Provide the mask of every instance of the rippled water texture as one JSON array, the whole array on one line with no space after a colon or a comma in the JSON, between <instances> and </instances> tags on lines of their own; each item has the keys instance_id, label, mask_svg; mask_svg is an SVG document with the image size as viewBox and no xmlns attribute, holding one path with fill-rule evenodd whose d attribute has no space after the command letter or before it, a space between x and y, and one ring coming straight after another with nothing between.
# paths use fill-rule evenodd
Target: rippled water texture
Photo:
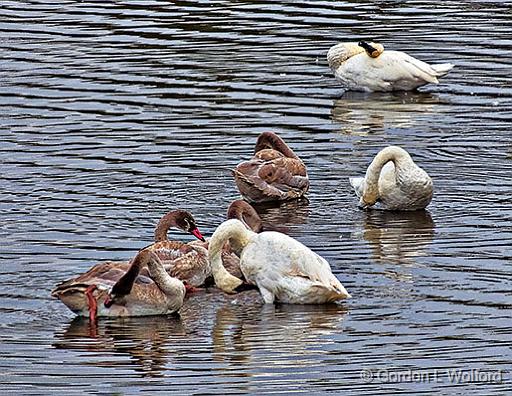
<instances>
[{"instance_id":1,"label":"rippled water texture","mask_svg":"<svg viewBox=\"0 0 512 396\"><path fill-rule=\"evenodd\" d=\"M371 1L337 2L179 1L32 1L2 1L0 17L0 157L1 165L0 372L1 392L27 394L135 393L141 391L176 393L331 392L356 395L378 393L504 394L511 389L512 226L512 3L503 1ZM190 297L180 317L100 321L97 328L75 318L61 303L50 298L51 287L102 260L127 259L152 240L153 227L161 215L174 207L192 210L203 232L210 235L223 218L229 202L238 196L229 170L251 153L257 135L264 130L276 130L307 163L312 184L308 202L258 208L265 222L296 238L326 257L353 298L337 307L260 306L256 295L227 297L213 290ZM327 49L338 40L377 39L390 48L403 50L428 62L455 62L456 68L436 86L426 86L417 93L373 95L343 93L324 61ZM362 174L377 151L388 144L401 145L433 177L436 191L428 212L407 214L358 211L347 177ZM360 376L361 369L439 372L437 381L366 382ZM450 382L445 371L457 369L503 370L502 381L490 383Z\"/></svg>"}]
</instances>

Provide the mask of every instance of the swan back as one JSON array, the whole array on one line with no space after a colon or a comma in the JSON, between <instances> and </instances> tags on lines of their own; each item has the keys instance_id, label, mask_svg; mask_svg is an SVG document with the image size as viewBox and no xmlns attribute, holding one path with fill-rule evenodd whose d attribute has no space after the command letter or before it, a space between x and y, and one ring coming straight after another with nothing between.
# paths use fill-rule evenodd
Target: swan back
<instances>
[{"instance_id":1,"label":"swan back","mask_svg":"<svg viewBox=\"0 0 512 396\"><path fill-rule=\"evenodd\" d=\"M378 200L386 210L411 210L424 209L431 201L433 194L433 183L429 175L415 163L407 151L397 146L388 146L380 151L375 157L369 166L364 179L358 178L351 178L351 182L357 194L360 198L360 205L364 207L373 206Z\"/></svg>"},{"instance_id":2,"label":"swan back","mask_svg":"<svg viewBox=\"0 0 512 396\"><path fill-rule=\"evenodd\" d=\"M262 293L267 303L276 299L281 302L294 303L322 303L351 297L336 277L332 274L330 266L327 261L298 241L284 234L277 232L269 231L260 233L253 237L241 254L241 265L242 271L249 282L256 284Z\"/></svg>"},{"instance_id":3,"label":"swan back","mask_svg":"<svg viewBox=\"0 0 512 396\"><path fill-rule=\"evenodd\" d=\"M335 45L328 50L327 56L327 60L330 68L334 71L339 67L348 59L354 56L365 52L366 51L355 42L349 42L347 43L342 43Z\"/></svg>"},{"instance_id":4,"label":"swan back","mask_svg":"<svg viewBox=\"0 0 512 396\"><path fill-rule=\"evenodd\" d=\"M300 198L309 190L309 181L305 165L280 137L271 132L265 132L259 136L256 146L254 155L250 160L240 163L233 171L236 184L243 197L250 202L257 202L280 201Z\"/></svg>"}]
</instances>

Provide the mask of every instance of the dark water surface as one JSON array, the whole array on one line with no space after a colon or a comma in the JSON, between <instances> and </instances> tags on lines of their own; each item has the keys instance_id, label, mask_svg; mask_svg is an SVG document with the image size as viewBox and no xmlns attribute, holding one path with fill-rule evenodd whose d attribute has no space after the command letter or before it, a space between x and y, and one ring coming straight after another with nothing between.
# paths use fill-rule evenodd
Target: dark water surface
<instances>
[{"instance_id":1,"label":"dark water surface","mask_svg":"<svg viewBox=\"0 0 512 396\"><path fill-rule=\"evenodd\" d=\"M512 2L501 1L371 1L338 2L180 1L33 1L2 1L0 17L1 254L0 281L0 393L53 394L164 392L168 393L327 392L357 395L374 393L505 394L512 389L512 321ZM307 163L312 184L308 203L289 203L280 208L259 208L266 224L273 224L325 256L353 298L338 307L262 306L249 296L227 297L214 290L190 297L180 317L100 321L97 329L78 319L49 294L54 285L104 259L127 259L152 240L153 227L161 215L174 207L192 210L203 232L210 235L223 218L229 202L238 197L229 169L250 155L257 135L264 130L276 130ZM404 50L423 60L456 63L456 68L437 86L426 86L418 93L374 95L344 93L332 77L325 60L326 50L337 41L375 38L391 48ZM377 151L388 144L401 145L433 177L436 191L428 212L407 214L358 211L347 177L362 174ZM450 382L450 370L500 371L501 378L466 378ZM431 376L422 380L393 380L393 374L410 370ZM370 370L377 378L367 384L360 370Z\"/></svg>"}]
</instances>

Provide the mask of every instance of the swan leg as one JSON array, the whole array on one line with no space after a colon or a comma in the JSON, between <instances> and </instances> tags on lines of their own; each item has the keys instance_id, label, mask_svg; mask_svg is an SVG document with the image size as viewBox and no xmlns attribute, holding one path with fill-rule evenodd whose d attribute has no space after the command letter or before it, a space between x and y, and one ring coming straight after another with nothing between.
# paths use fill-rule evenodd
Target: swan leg
<instances>
[{"instance_id":1,"label":"swan leg","mask_svg":"<svg viewBox=\"0 0 512 396\"><path fill-rule=\"evenodd\" d=\"M94 290L98 289L97 288L96 285L89 285L85 291L85 295L87 299L88 303L89 313L89 318L91 322L95 322L97 319L97 302L93 294Z\"/></svg>"},{"instance_id":2,"label":"swan leg","mask_svg":"<svg viewBox=\"0 0 512 396\"><path fill-rule=\"evenodd\" d=\"M183 282L185 287L186 293L187 294L200 291L204 289L196 287L195 287L186 282Z\"/></svg>"},{"instance_id":3,"label":"swan leg","mask_svg":"<svg viewBox=\"0 0 512 396\"><path fill-rule=\"evenodd\" d=\"M263 287L259 287L259 290L262 296L265 303L268 304L273 304L275 299L274 294L267 289Z\"/></svg>"}]
</instances>

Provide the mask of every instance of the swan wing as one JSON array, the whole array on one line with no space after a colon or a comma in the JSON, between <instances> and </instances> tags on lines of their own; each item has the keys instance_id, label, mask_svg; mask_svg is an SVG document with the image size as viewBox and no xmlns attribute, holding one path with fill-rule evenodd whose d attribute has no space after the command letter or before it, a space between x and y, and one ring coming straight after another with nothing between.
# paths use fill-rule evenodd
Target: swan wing
<instances>
[{"instance_id":1,"label":"swan wing","mask_svg":"<svg viewBox=\"0 0 512 396\"><path fill-rule=\"evenodd\" d=\"M309 187L309 182L304 164L299 160L288 158L279 158L263 165L258 172L258 176L268 184L282 191L300 193L307 190Z\"/></svg>"},{"instance_id":2,"label":"swan wing","mask_svg":"<svg viewBox=\"0 0 512 396\"><path fill-rule=\"evenodd\" d=\"M164 240L150 245L150 249L157 254L158 258L162 261L171 261L181 257L191 252L192 249L189 244L177 241Z\"/></svg>"},{"instance_id":3,"label":"swan wing","mask_svg":"<svg viewBox=\"0 0 512 396\"><path fill-rule=\"evenodd\" d=\"M325 287L330 288L339 293L346 293L346 291L339 281L332 272L329 264L325 259L307 248L307 251L303 250L301 255L291 262L290 269L288 273L291 276L298 276L306 278L315 283L318 283Z\"/></svg>"},{"instance_id":4,"label":"swan wing","mask_svg":"<svg viewBox=\"0 0 512 396\"><path fill-rule=\"evenodd\" d=\"M299 160L285 157L281 157L268 161L264 161L260 159L255 159L241 163L234 171L235 180L242 195L252 201L258 202L275 199L282 200L301 197L308 190L309 186L309 182L304 164Z\"/></svg>"},{"instance_id":5,"label":"swan wing","mask_svg":"<svg viewBox=\"0 0 512 396\"><path fill-rule=\"evenodd\" d=\"M108 289L114 285L117 281L127 271L130 266L130 262L118 262L109 261L95 265L86 272L76 277L63 282L56 286L51 292L52 296L57 297L63 294L74 291L81 292L83 293L87 287L94 284L101 289Z\"/></svg>"},{"instance_id":6,"label":"swan wing","mask_svg":"<svg viewBox=\"0 0 512 396\"><path fill-rule=\"evenodd\" d=\"M268 231L257 235L254 239L254 244L250 252L243 252L242 261L242 270L247 279L270 290L279 290L279 279L287 279L295 277L304 278L312 282L312 286L321 286L340 294L348 294L337 278L332 273L329 263L300 242L284 234L278 232Z\"/></svg>"},{"instance_id":7,"label":"swan wing","mask_svg":"<svg viewBox=\"0 0 512 396\"><path fill-rule=\"evenodd\" d=\"M185 281L192 286L199 286L203 285L206 279L212 275L211 267L208 258L208 252L206 248L198 245L188 245L191 249L189 252L169 262L164 262L164 267L170 276L174 277L182 281Z\"/></svg>"},{"instance_id":8,"label":"swan wing","mask_svg":"<svg viewBox=\"0 0 512 396\"><path fill-rule=\"evenodd\" d=\"M439 82L437 78L439 74L434 68L427 63L413 57L401 51L386 51L380 56L384 58L381 61L389 65L390 69L394 69L395 73L388 73L393 80L401 80L405 79L414 80L422 80L429 83L437 83Z\"/></svg>"}]
</instances>

